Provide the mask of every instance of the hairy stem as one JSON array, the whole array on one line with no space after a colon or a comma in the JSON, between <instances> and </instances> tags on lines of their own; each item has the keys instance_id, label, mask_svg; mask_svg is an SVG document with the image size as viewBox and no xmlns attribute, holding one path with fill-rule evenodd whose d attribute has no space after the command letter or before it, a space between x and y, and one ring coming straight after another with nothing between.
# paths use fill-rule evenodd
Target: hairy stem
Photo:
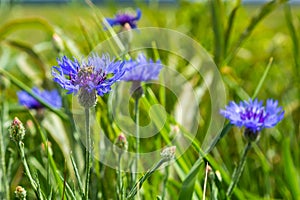
<instances>
[{"instance_id":1,"label":"hairy stem","mask_svg":"<svg viewBox=\"0 0 300 200\"><path fill-rule=\"evenodd\" d=\"M91 142L90 127L90 123L89 108L85 108L85 119L86 137L86 177L85 194L85 199L88 200L89 192L89 183L90 179L91 161L90 155L91 153Z\"/></svg>"},{"instance_id":2,"label":"hairy stem","mask_svg":"<svg viewBox=\"0 0 300 200\"><path fill-rule=\"evenodd\" d=\"M252 146L251 143L252 142L248 142L244 149L241 160L240 161L238 165L233 174L233 177L229 187L226 194L229 198L230 197L236 185L237 184L244 169L245 164L246 162L247 154Z\"/></svg>"}]
</instances>

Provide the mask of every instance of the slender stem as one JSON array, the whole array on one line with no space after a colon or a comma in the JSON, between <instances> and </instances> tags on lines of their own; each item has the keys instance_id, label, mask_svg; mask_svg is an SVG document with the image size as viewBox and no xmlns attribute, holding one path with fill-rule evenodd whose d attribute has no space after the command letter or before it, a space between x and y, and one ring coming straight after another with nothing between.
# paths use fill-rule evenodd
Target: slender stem
<instances>
[{"instance_id":1,"label":"slender stem","mask_svg":"<svg viewBox=\"0 0 300 200\"><path fill-rule=\"evenodd\" d=\"M23 142L19 141L17 145L18 145L19 153L20 151L21 160L23 164L27 178L28 178L31 185L35 193L38 200L42 200L43 198L43 197L39 188L37 184L33 178L32 178L30 170L26 160L24 150L24 146Z\"/></svg>"},{"instance_id":2,"label":"slender stem","mask_svg":"<svg viewBox=\"0 0 300 200\"><path fill-rule=\"evenodd\" d=\"M233 177L229 187L226 194L229 198L230 197L236 185L237 184L244 169L245 164L246 162L247 154L252 146L251 143L252 142L248 142L244 149L241 160L240 161L238 165L233 174Z\"/></svg>"},{"instance_id":3,"label":"slender stem","mask_svg":"<svg viewBox=\"0 0 300 200\"><path fill-rule=\"evenodd\" d=\"M137 174L138 173L138 166L140 145L140 140L139 135L140 137L139 130L139 98L137 98L139 97L135 98L135 106L134 110L135 112L135 117L136 133L136 156L135 169L135 173ZM137 176L138 175L136 175L134 180L135 183L137 179Z\"/></svg>"},{"instance_id":4,"label":"slender stem","mask_svg":"<svg viewBox=\"0 0 300 200\"><path fill-rule=\"evenodd\" d=\"M9 186L6 174L5 154L4 139L3 134L4 136L4 122L5 110L4 99L5 99L4 95L4 91L2 91L1 100L2 98L1 103L0 120L1 127L0 128L0 156L1 162L0 160L1 165L1 169L3 173L3 176L2 176L4 187L0 189L1 191L2 189L4 190L0 192L4 192L6 198L9 199L10 199L9 192Z\"/></svg>"},{"instance_id":5,"label":"slender stem","mask_svg":"<svg viewBox=\"0 0 300 200\"><path fill-rule=\"evenodd\" d=\"M138 192L142 186L145 180L146 181L155 171L156 170L165 162L167 161L164 159L162 159L158 161L154 167L147 171L145 175L144 175L136 182L134 186L129 193L129 195L125 198L128 200L130 200L134 198L134 197Z\"/></svg>"},{"instance_id":6,"label":"slender stem","mask_svg":"<svg viewBox=\"0 0 300 200\"><path fill-rule=\"evenodd\" d=\"M90 123L89 108L85 108L85 116L86 140L86 177L85 194L85 199L88 200L89 186L90 175L91 165L91 160L90 156L91 152L91 142L90 127Z\"/></svg>"},{"instance_id":7,"label":"slender stem","mask_svg":"<svg viewBox=\"0 0 300 200\"><path fill-rule=\"evenodd\" d=\"M161 200L164 200L165 199L166 191L166 187L169 175L169 168L167 165L165 168L165 174L163 182L163 189L162 193Z\"/></svg>"},{"instance_id":8,"label":"slender stem","mask_svg":"<svg viewBox=\"0 0 300 200\"><path fill-rule=\"evenodd\" d=\"M203 193L202 200L205 200L206 194L207 181L208 175L208 161L206 164L205 177L203 189Z\"/></svg>"},{"instance_id":9,"label":"slender stem","mask_svg":"<svg viewBox=\"0 0 300 200\"><path fill-rule=\"evenodd\" d=\"M118 177L117 192L118 198L119 200L123 200L123 187L122 178L121 165L121 161L122 153L119 153L118 158Z\"/></svg>"}]
</instances>

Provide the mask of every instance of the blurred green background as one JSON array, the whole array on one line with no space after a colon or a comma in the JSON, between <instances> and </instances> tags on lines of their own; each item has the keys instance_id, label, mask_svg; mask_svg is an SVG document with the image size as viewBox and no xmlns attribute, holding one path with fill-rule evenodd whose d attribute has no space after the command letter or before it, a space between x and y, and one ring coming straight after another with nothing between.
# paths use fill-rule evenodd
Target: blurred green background
<instances>
[{"instance_id":1,"label":"blurred green background","mask_svg":"<svg viewBox=\"0 0 300 200\"><path fill-rule=\"evenodd\" d=\"M137 27L161 27L176 30L189 36L200 43L211 55L219 69L226 87L227 101L246 99L253 94L271 58L274 60L257 97L262 100L269 98L277 99L285 111L285 119L275 128L263 130L260 140L250 152L245 170L231 199L300 199L300 191L299 104L300 90L299 29L299 7L295 4L290 6L282 1L273 1L267 6L260 4L239 4L239 1L210 1L202 3L179 2L173 5L153 2L146 4L139 2L132 4L101 4L91 7L84 3L58 4L2 4L0 15L0 68L8 72L29 87L37 86L48 90L58 86L51 81L51 67L56 64L56 58L62 55L81 57L87 55L99 43L108 37L101 24L101 16L112 17L119 10L141 8L142 16ZM30 166L34 168L43 188L47 191L45 160L41 147L42 140L27 110L18 105L16 92L20 90L13 81L1 76L1 124L4 141L5 162L8 170L7 174L11 196L16 186L21 185L28 189L28 198L33 200L34 196L23 173L14 144L8 140L7 131L8 123L17 115L23 122L27 122L27 134L24 141ZM70 185L76 185L69 157L68 148L73 151L79 170L83 170L83 162L84 148L78 139L78 135L70 118L71 97L61 91L64 101L64 108L60 111L65 118L47 109L43 115L41 125L48 137L54 151L53 157L60 173L66 172ZM245 143L241 130L234 128L220 142L211 153L210 164L215 172L220 172L222 179L218 180L214 179L219 189L219 196L221 200L229 184L231 175L238 162ZM197 149L192 145L170 168L167 184L167 199L177 199L185 177L198 157ZM115 171L96 161L93 174L91 199L115 199ZM96 108L101 126L105 133L113 141L120 131L112 120L107 109L107 97L100 98ZM199 107L202 118L195 141L200 146L210 122L210 95L204 88ZM165 172L162 170L155 173L145 184L141 193L144 199L154 199L161 194ZM154 97L146 93L146 97L153 103L155 97L159 103L165 98L170 116L174 114L176 100L167 92L164 97L155 86L148 86L154 93ZM159 148L166 142L163 136L158 136L153 139L142 143L141 151L145 152ZM203 165L198 175L193 199L202 199L205 170ZM200 88L203 79L196 74L188 78L195 88ZM142 102L142 123L147 123L148 105ZM174 64L179 71L184 71L185 62L174 60ZM174 58L165 53L159 51L163 63ZM170 117L165 128L169 132L174 123ZM207 199L213 198L209 189L206 193ZM57 187L52 185L55 193L59 196Z\"/></svg>"}]
</instances>

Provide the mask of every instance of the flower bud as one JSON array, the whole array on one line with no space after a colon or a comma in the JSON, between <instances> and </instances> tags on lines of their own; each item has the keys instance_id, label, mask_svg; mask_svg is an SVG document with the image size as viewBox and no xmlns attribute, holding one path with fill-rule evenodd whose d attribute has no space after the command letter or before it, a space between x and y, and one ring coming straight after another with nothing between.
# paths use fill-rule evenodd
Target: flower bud
<instances>
[{"instance_id":1,"label":"flower bud","mask_svg":"<svg viewBox=\"0 0 300 200\"><path fill-rule=\"evenodd\" d=\"M9 127L9 131L11 140L16 141L14 142L18 142L22 141L25 135L25 129L22 122L21 122L16 116L12 122L11 126Z\"/></svg>"},{"instance_id":2,"label":"flower bud","mask_svg":"<svg viewBox=\"0 0 300 200\"><path fill-rule=\"evenodd\" d=\"M244 132L244 135L245 139L249 142L254 142L258 140L260 135L260 132L259 131L255 132L250 129L246 128Z\"/></svg>"},{"instance_id":3,"label":"flower bud","mask_svg":"<svg viewBox=\"0 0 300 200\"><path fill-rule=\"evenodd\" d=\"M78 101L81 106L85 108L90 108L96 105L97 100L96 93L97 92L93 91L89 92L87 89L83 88L81 88L79 92L78 99Z\"/></svg>"},{"instance_id":4,"label":"flower bud","mask_svg":"<svg viewBox=\"0 0 300 200\"><path fill-rule=\"evenodd\" d=\"M120 148L122 150L127 151L128 147L128 143L126 137L122 132L117 138L115 142L116 146Z\"/></svg>"},{"instance_id":5,"label":"flower bud","mask_svg":"<svg viewBox=\"0 0 300 200\"><path fill-rule=\"evenodd\" d=\"M16 199L17 198L23 200L27 199L26 198L26 190L21 186L17 186L15 190Z\"/></svg>"},{"instance_id":6,"label":"flower bud","mask_svg":"<svg viewBox=\"0 0 300 200\"><path fill-rule=\"evenodd\" d=\"M163 150L160 155L162 156L160 157L166 161L169 161L175 158L176 146L170 146L172 147L168 147Z\"/></svg>"},{"instance_id":7,"label":"flower bud","mask_svg":"<svg viewBox=\"0 0 300 200\"><path fill-rule=\"evenodd\" d=\"M139 81L132 81L132 85L130 90L131 94L134 99L139 99L144 93L142 86L141 87L141 82Z\"/></svg>"}]
</instances>

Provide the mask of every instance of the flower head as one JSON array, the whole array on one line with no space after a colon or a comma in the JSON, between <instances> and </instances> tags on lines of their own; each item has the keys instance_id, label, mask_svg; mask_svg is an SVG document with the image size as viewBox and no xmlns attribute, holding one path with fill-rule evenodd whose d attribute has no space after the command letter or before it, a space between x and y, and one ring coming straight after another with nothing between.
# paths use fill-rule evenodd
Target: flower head
<instances>
[{"instance_id":1,"label":"flower head","mask_svg":"<svg viewBox=\"0 0 300 200\"><path fill-rule=\"evenodd\" d=\"M136 60L132 60L125 62L125 66L127 70L125 74L122 78L122 80L127 81L140 81L138 82L153 80L157 80L161 69L162 69L162 65L160 61L153 62L150 58L149 62L144 55L145 54L140 53L137 58Z\"/></svg>"},{"instance_id":2,"label":"flower head","mask_svg":"<svg viewBox=\"0 0 300 200\"><path fill-rule=\"evenodd\" d=\"M128 147L128 142L125 135L122 133L116 138L115 143L116 147L120 148L115 150L117 151L116 152L120 154L121 153L123 153L123 151L127 151Z\"/></svg>"},{"instance_id":3,"label":"flower head","mask_svg":"<svg viewBox=\"0 0 300 200\"><path fill-rule=\"evenodd\" d=\"M273 99L268 99L265 106L263 106L263 102L256 99L254 100L250 99L249 101L242 101L238 104L232 101L227 105L225 110L221 110L220 113L226 118L230 120L231 124L241 127L243 126L247 129L244 134L249 134L249 132L256 133L260 131L264 128L270 128L275 126L279 122L283 119L284 113L283 109L280 107L278 107L278 101L274 101Z\"/></svg>"},{"instance_id":4,"label":"flower head","mask_svg":"<svg viewBox=\"0 0 300 200\"><path fill-rule=\"evenodd\" d=\"M65 56L58 60L58 66L54 66L52 69L52 74L54 77L54 81L58 83L64 89L68 90L68 94L72 93L77 94L79 91L79 102L82 106L86 107L90 107L95 104L96 100L96 92L100 97L107 93L111 91L111 86L122 77L125 72L125 68L123 68L124 63L120 61L111 61L108 55L104 55L100 58L99 56L94 54L85 61L80 62L76 59L72 60Z\"/></svg>"},{"instance_id":5,"label":"flower head","mask_svg":"<svg viewBox=\"0 0 300 200\"><path fill-rule=\"evenodd\" d=\"M110 26L120 25L124 27L127 24L129 24L132 29L135 29L137 27L136 22L137 21L141 18L141 14L142 14L140 9L137 9L136 11L136 15L134 16L133 14L129 13L119 13L115 15L115 18L106 18L107 22L111 25Z\"/></svg>"},{"instance_id":6,"label":"flower head","mask_svg":"<svg viewBox=\"0 0 300 200\"><path fill-rule=\"evenodd\" d=\"M27 193L25 189L21 186L17 186L15 190L16 199L17 198L23 200L27 199L26 198L26 193Z\"/></svg>"},{"instance_id":7,"label":"flower head","mask_svg":"<svg viewBox=\"0 0 300 200\"><path fill-rule=\"evenodd\" d=\"M18 143L18 142L22 141L25 135L25 129L23 123L16 117L15 117L11 124L9 128L10 137L11 139L12 140Z\"/></svg>"},{"instance_id":8,"label":"flower head","mask_svg":"<svg viewBox=\"0 0 300 200\"><path fill-rule=\"evenodd\" d=\"M62 100L57 90L52 90L50 91L46 90L42 91L35 87L33 89L32 87L32 92L38 96L42 99L47 103L53 107L58 109L61 108L62 104ZM18 91L17 94L19 101L20 104L30 109L39 109L44 107L42 104L29 94L25 91Z\"/></svg>"},{"instance_id":9,"label":"flower head","mask_svg":"<svg viewBox=\"0 0 300 200\"><path fill-rule=\"evenodd\" d=\"M175 158L176 148L176 146L170 146L172 147L167 147L164 149L163 150L160 154L161 158L165 160L165 161L169 161Z\"/></svg>"}]
</instances>

